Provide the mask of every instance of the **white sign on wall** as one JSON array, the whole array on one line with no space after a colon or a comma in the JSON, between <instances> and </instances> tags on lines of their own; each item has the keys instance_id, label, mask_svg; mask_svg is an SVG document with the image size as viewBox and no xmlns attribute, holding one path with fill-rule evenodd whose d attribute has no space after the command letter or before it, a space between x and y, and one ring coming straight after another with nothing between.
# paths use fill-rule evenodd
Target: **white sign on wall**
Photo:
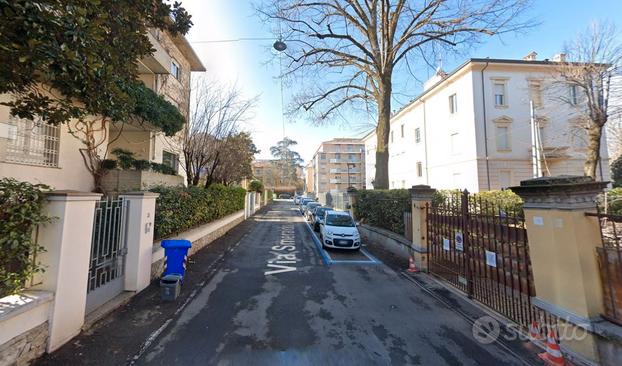
<instances>
[{"instance_id":1,"label":"white sign on wall","mask_svg":"<svg viewBox=\"0 0 622 366\"><path fill-rule=\"evenodd\" d=\"M486 264L489 266L493 267L497 267L496 253L487 250L485 251L486 257Z\"/></svg>"},{"instance_id":2,"label":"white sign on wall","mask_svg":"<svg viewBox=\"0 0 622 366\"><path fill-rule=\"evenodd\" d=\"M443 238L443 248L444 250L449 251L450 249L450 243L449 239L445 238Z\"/></svg>"},{"instance_id":3,"label":"white sign on wall","mask_svg":"<svg viewBox=\"0 0 622 366\"><path fill-rule=\"evenodd\" d=\"M463 234L460 232L456 232L455 235L455 244L456 250L461 251L463 251Z\"/></svg>"}]
</instances>

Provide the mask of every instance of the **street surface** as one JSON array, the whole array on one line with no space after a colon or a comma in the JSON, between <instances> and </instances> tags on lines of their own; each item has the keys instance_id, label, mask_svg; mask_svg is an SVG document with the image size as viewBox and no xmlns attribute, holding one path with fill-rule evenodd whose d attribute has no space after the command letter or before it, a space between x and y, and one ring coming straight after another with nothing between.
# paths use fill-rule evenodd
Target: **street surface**
<instances>
[{"instance_id":1,"label":"street surface","mask_svg":"<svg viewBox=\"0 0 622 366\"><path fill-rule=\"evenodd\" d=\"M82 335L59 351L42 359L40 365L88 364L93 365L116 365L125 363L143 365L508 365L540 364L534 357L535 351L521 345L510 347L501 343L481 344L473 336L471 323L457 312L458 301L441 301L397 271L387 266L369 252L322 251L304 220L290 201L277 201L195 256L197 263L191 263L187 282L182 291L186 294L176 303L160 303L154 286L140 294L124 309L112 315L94 330ZM204 257L226 244L226 253L194 273ZM196 279L206 275L202 283Z\"/></svg>"}]
</instances>

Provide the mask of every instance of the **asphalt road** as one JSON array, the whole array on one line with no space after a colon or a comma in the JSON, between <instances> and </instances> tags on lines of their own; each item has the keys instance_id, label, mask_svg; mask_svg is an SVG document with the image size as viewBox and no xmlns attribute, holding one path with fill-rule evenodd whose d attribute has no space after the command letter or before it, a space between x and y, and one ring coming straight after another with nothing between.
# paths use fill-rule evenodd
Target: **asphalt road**
<instances>
[{"instance_id":1,"label":"asphalt road","mask_svg":"<svg viewBox=\"0 0 622 366\"><path fill-rule=\"evenodd\" d=\"M223 259L214 273L170 320L147 338L134 361L139 365L389 365L521 365L533 363L533 354L512 352L499 343L481 344L472 336L472 325L449 305L437 299L368 253L323 252L314 241L310 230L291 202L277 202L268 210L256 216L236 243L231 243L230 253Z\"/></svg>"}]
</instances>

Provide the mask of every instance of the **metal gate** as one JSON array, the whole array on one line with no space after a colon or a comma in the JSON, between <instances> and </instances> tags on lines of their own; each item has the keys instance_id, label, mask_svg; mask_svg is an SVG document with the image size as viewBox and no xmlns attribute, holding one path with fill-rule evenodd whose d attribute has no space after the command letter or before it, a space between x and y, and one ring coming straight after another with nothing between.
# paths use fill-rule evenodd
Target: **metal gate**
<instances>
[{"instance_id":1,"label":"metal gate","mask_svg":"<svg viewBox=\"0 0 622 366\"><path fill-rule=\"evenodd\" d=\"M478 197L473 197L465 190L454 194L440 202L427 206L427 235L429 271L500 314L527 328L532 321L552 325L556 323L556 319L544 311L532 305L531 299L535 294L524 217L521 208L506 208Z\"/></svg>"},{"instance_id":2,"label":"metal gate","mask_svg":"<svg viewBox=\"0 0 622 366\"><path fill-rule=\"evenodd\" d=\"M123 291L124 287L124 269L126 251L127 201L120 198L116 199L106 198L96 203L89 266L89 274L87 288L87 296L86 313L91 312Z\"/></svg>"}]
</instances>

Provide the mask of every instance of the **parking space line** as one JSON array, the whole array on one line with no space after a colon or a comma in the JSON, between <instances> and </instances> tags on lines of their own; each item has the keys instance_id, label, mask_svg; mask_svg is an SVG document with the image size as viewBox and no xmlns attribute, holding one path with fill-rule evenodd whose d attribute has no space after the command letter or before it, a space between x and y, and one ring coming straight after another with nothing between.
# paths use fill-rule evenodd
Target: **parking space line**
<instances>
[{"instance_id":1,"label":"parking space line","mask_svg":"<svg viewBox=\"0 0 622 366\"><path fill-rule=\"evenodd\" d=\"M377 264L382 263L372 255L366 250L361 247L359 250L370 260L335 260L331 258L329 253L322 247L322 244L318 237L311 227L307 220L303 218L305 224L311 235L315 245L321 255L323 260L326 265L337 264Z\"/></svg>"}]
</instances>

